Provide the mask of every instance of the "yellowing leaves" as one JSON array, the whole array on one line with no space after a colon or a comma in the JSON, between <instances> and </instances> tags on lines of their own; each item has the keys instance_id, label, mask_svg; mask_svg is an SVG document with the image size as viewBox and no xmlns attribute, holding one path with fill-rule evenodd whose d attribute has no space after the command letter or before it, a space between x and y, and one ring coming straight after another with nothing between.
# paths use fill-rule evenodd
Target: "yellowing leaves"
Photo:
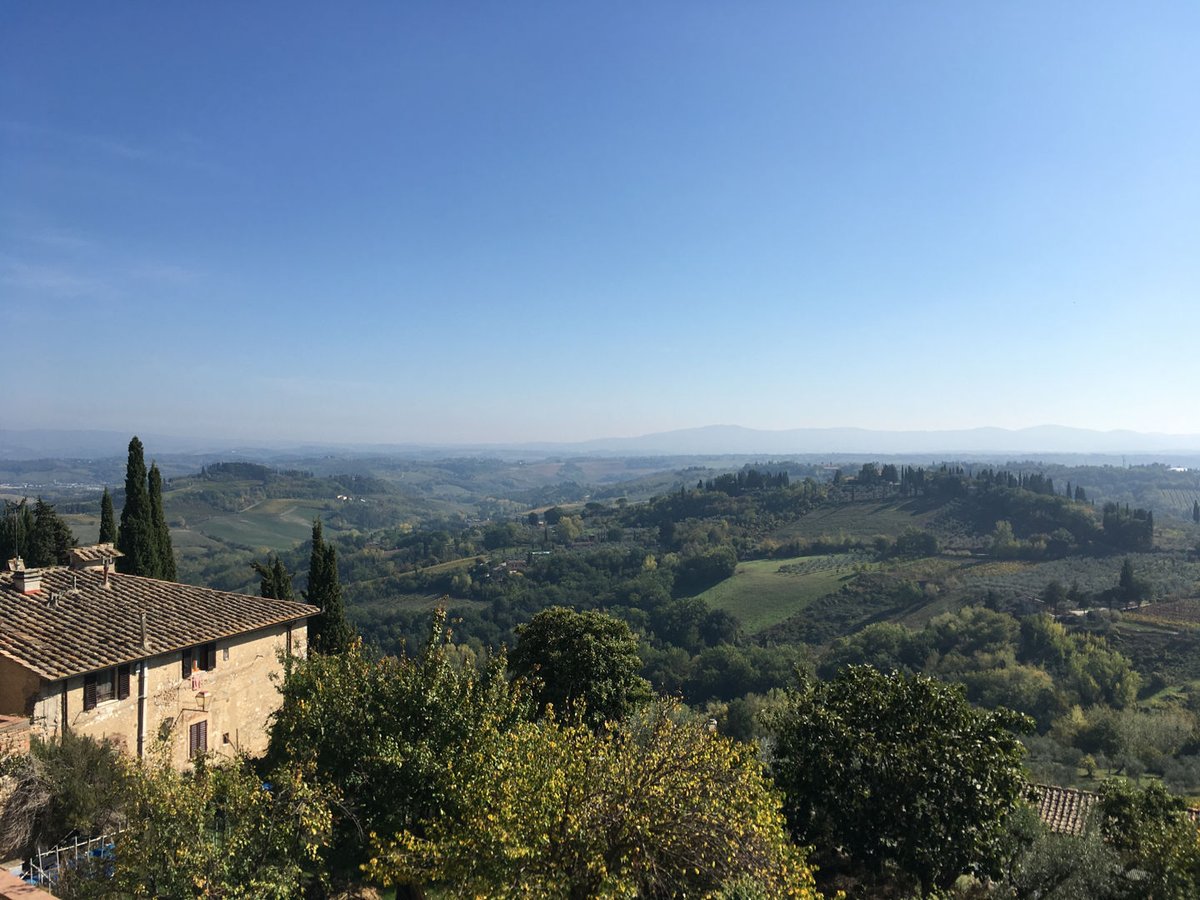
<instances>
[{"instance_id":1,"label":"yellowing leaves","mask_svg":"<svg viewBox=\"0 0 1200 900\"><path fill-rule=\"evenodd\" d=\"M404 831L389 839L373 839L375 852L365 870L383 883L439 881L451 897L566 896L573 891L596 897L632 897L659 893L707 896L731 879L749 875L773 896L816 897L812 876L802 853L786 839L779 801L752 749L706 731L701 723L689 720L677 705L667 703L597 732L580 723L553 720L519 724L497 736L490 748L474 758L470 792L461 797L459 817L442 817L428 825L426 841Z\"/></svg>"}]
</instances>

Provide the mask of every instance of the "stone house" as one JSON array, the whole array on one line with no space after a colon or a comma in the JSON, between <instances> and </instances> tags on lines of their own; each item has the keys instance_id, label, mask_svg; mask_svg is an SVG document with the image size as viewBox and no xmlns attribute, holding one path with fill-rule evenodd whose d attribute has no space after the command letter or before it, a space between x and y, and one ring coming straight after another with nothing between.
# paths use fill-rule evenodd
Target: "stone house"
<instances>
[{"instance_id":1,"label":"stone house","mask_svg":"<svg viewBox=\"0 0 1200 900\"><path fill-rule=\"evenodd\" d=\"M99 739L110 738L130 753L144 758L163 740L171 760L180 767L197 754L260 753L266 749L268 718L281 702L277 683L289 658L305 655L307 618L320 612L312 605L227 592L112 572L116 549L105 544L73 549L71 564L27 571L14 559L0 575L0 715L23 717L34 735L53 738L65 729Z\"/></svg>"}]
</instances>

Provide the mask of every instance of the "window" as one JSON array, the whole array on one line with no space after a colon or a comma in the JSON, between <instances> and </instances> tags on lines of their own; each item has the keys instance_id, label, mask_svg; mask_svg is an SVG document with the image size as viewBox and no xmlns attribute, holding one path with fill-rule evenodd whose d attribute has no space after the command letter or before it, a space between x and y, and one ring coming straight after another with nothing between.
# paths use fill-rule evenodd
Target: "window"
<instances>
[{"instance_id":1,"label":"window","mask_svg":"<svg viewBox=\"0 0 1200 900\"><path fill-rule=\"evenodd\" d=\"M202 720L189 726L189 759L205 754L207 751L207 720Z\"/></svg>"},{"instance_id":2,"label":"window","mask_svg":"<svg viewBox=\"0 0 1200 900\"><path fill-rule=\"evenodd\" d=\"M130 693L130 665L124 665L101 670L84 676L84 710L94 709L98 703L127 698Z\"/></svg>"},{"instance_id":3,"label":"window","mask_svg":"<svg viewBox=\"0 0 1200 900\"><path fill-rule=\"evenodd\" d=\"M182 651L182 677L187 678L191 676L194 668L205 671L214 671L216 662L216 642L209 643L186 649Z\"/></svg>"}]
</instances>

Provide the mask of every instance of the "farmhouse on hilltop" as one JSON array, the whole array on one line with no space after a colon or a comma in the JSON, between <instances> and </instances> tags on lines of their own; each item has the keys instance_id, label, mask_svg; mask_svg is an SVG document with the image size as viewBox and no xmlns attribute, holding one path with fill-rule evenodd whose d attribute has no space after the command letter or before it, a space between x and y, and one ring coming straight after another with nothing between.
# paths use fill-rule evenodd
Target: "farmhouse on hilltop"
<instances>
[{"instance_id":1,"label":"farmhouse on hilltop","mask_svg":"<svg viewBox=\"0 0 1200 900\"><path fill-rule=\"evenodd\" d=\"M21 717L33 734L49 738L68 730L98 739L113 739L129 753L144 757L163 739L176 766L201 753L263 752L267 744L267 719L281 702L274 678L282 673L284 659L305 654L307 617L320 613L318 607L115 573L112 560L121 554L110 543L72 549L70 565L26 571L20 560L11 560L0 574L0 717Z\"/></svg>"}]
</instances>

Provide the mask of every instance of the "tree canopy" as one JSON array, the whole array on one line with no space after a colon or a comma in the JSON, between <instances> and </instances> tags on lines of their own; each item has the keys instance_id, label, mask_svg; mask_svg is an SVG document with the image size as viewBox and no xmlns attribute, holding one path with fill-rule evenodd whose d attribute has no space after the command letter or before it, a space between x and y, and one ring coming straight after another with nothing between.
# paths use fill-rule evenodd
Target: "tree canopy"
<instances>
[{"instance_id":1,"label":"tree canopy","mask_svg":"<svg viewBox=\"0 0 1200 900\"><path fill-rule=\"evenodd\" d=\"M535 698L540 708L550 704L563 711L582 706L588 720L594 723L622 718L651 697L650 684L638 674L641 668L637 639L626 623L607 614L592 610L581 612L558 606L541 611L519 630L518 643L509 661L509 668L514 675L535 680Z\"/></svg>"},{"instance_id":2,"label":"tree canopy","mask_svg":"<svg viewBox=\"0 0 1200 900\"><path fill-rule=\"evenodd\" d=\"M991 874L1002 860L1005 821L1022 797L1026 785L1020 764L1024 752L1013 731L1029 727L1026 717L1004 710L984 712L969 705L960 686L944 684L922 675L885 674L866 666L851 666L826 683L804 677L768 721L775 740L773 772L785 796L785 810L794 835L801 844L813 844L830 854L820 864L845 868L857 877L907 878L925 890L946 888L962 873Z\"/></svg>"},{"instance_id":3,"label":"tree canopy","mask_svg":"<svg viewBox=\"0 0 1200 900\"><path fill-rule=\"evenodd\" d=\"M68 564L69 560L69 551L77 543L68 525L56 512L54 507L39 496L31 510L27 498L17 502L5 500L3 506L3 517L0 521L0 561L20 556L28 567L39 567Z\"/></svg>"},{"instance_id":4,"label":"tree canopy","mask_svg":"<svg viewBox=\"0 0 1200 900\"><path fill-rule=\"evenodd\" d=\"M144 449L141 441L135 435L129 443L125 486L125 501L121 513L116 548L124 555L117 560L120 571L127 574L156 577L160 569L158 555L159 545L153 521L147 471L144 460Z\"/></svg>"},{"instance_id":5,"label":"tree canopy","mask_svg":"<svg viewBox=\"0 0 1200 900\"><path fill-rule=\"evenodd\" d=\"M460 662L446 632L444 610L435 615L428 641L417 658L378 657L355 642L341 654L315 654L295 662L282 687L282 705L272 718L268 758L279 763L308 766L317 781L337 788L341 798L335 822L334 864L353 868L365 860L366 835L372 831L389 834L409 829L418 833L442 811L453 811L459 776L447 762L470 750L485 732L503 727L527 715L528 705L520 686L507 681L503 654L494 657L482 672Z\"/></svg>"},{"instance_id":6,"label":"tree canopy","mask_svg":"<svg viewBox=\"0 0 1200 900\"><path fill-rule=\"evenodd\" d=\"M323 614L309 619L309 640L311 648L320 653L339 653L348 648L354 639L354 631L345 618L343 596L338 574L336 547L324 541L321 521L318 517L313 524L308 587L304 595L306 602L319 607Z\"/></svg>"},{"instance_id":7,"label":"tree canopy","mask_svg":"<svg viewBox=\"0 0 1200 900\"><path fill-rule=\"evenodd\" d=\"M315 865L330 836L330 794L322 787L308 782L300 769L277 769L262 776L243 758L223 763L205 761L182 773L163 759L124 763L128 785L125 803L126 829L115 838L116 850L111 860L96 860L97 871L72 873L65 896L76 898L144 897L200 897L233 900L281 900L304 896L305 886L313 882Z\"/></svg>"},{"instance_id":8,"label":"tree canopy","mask_svg":"<svg viewBox=\"0 0 1200 900\"><path fill-rule=\"evenodd\" d=\"M407 831L377 839L367 872L387 884L436 882L455 897L707 897L735 880L752 883L761 896L811 898L818 896L803 854L787 840L779 801L752 747L709 732L698 720L684 716L674 703L657 704L621 722L610 722L600 730L550 717L538 722L520 722L459 762L462 793L457 815L438 818L422 836Z\"/></svg>"},{"instance_id":9,"label":"tree canopy","mask_svg":"<svg viewBox=\"0 0 1200 900\"><path fill-rule=\"evenodd\" d=\"M1183 800L1172 796L1157 782L1139 790L1122 779L1110 779L1101 786L1100 795L1101 832L1120 857L1131 896L1153 897L1157 900L1187 900L1200 895L1200 846L1195 823L1190 820Z\"/></svg>"},{"instance_id":10,"label":"tree canopy","mask_svg":"<svg viewBox=\"0 0 1200 900\"><path fill-rule=\"evenodd\" d=\"M117 536L113 503L110 493L106 485L103 491L101 502L101 513L98 539L98 543L115 543Z\"/></svg>"},{"instance_id":11,"label":"tree canopy","mask_svg":"<svg viewBox=\"0 0 1200 900\"><path fill-rule=\"evenodd\" d=\"M156 463L152 463L148 475L148 490L151 528L157 566L154 576L166 580L176 580L177 576L176 564L168 525L166 521L162 495L162 477Z\"/></svg>"},{"instance_id":12,"label":"tree canopy","mask_svg":"<svg viewBox=\"0 0 1200 900\"><path fill-rule=\"evenodd\" d=\"M39 567L68 564L70 560L69 551L77 543L69 526L56 512L54 506L45 502L40 497L36 500L33 516L33 527L29 537L26 561L29 566Z\"/></svg>"},{"instance_id":13,"label":"tree canopy","mask_svg":"<svg viewBox=\"0 0 1200 900\"><path fill-rule=\"evenodd\" d=\"M251 567L261 577L260 588L260 597L285 600L294 600L294 592L291 575L287 571L281 559L276 555L271 555L266 563L252 562Z\"/></svg>"}]
</instances>

